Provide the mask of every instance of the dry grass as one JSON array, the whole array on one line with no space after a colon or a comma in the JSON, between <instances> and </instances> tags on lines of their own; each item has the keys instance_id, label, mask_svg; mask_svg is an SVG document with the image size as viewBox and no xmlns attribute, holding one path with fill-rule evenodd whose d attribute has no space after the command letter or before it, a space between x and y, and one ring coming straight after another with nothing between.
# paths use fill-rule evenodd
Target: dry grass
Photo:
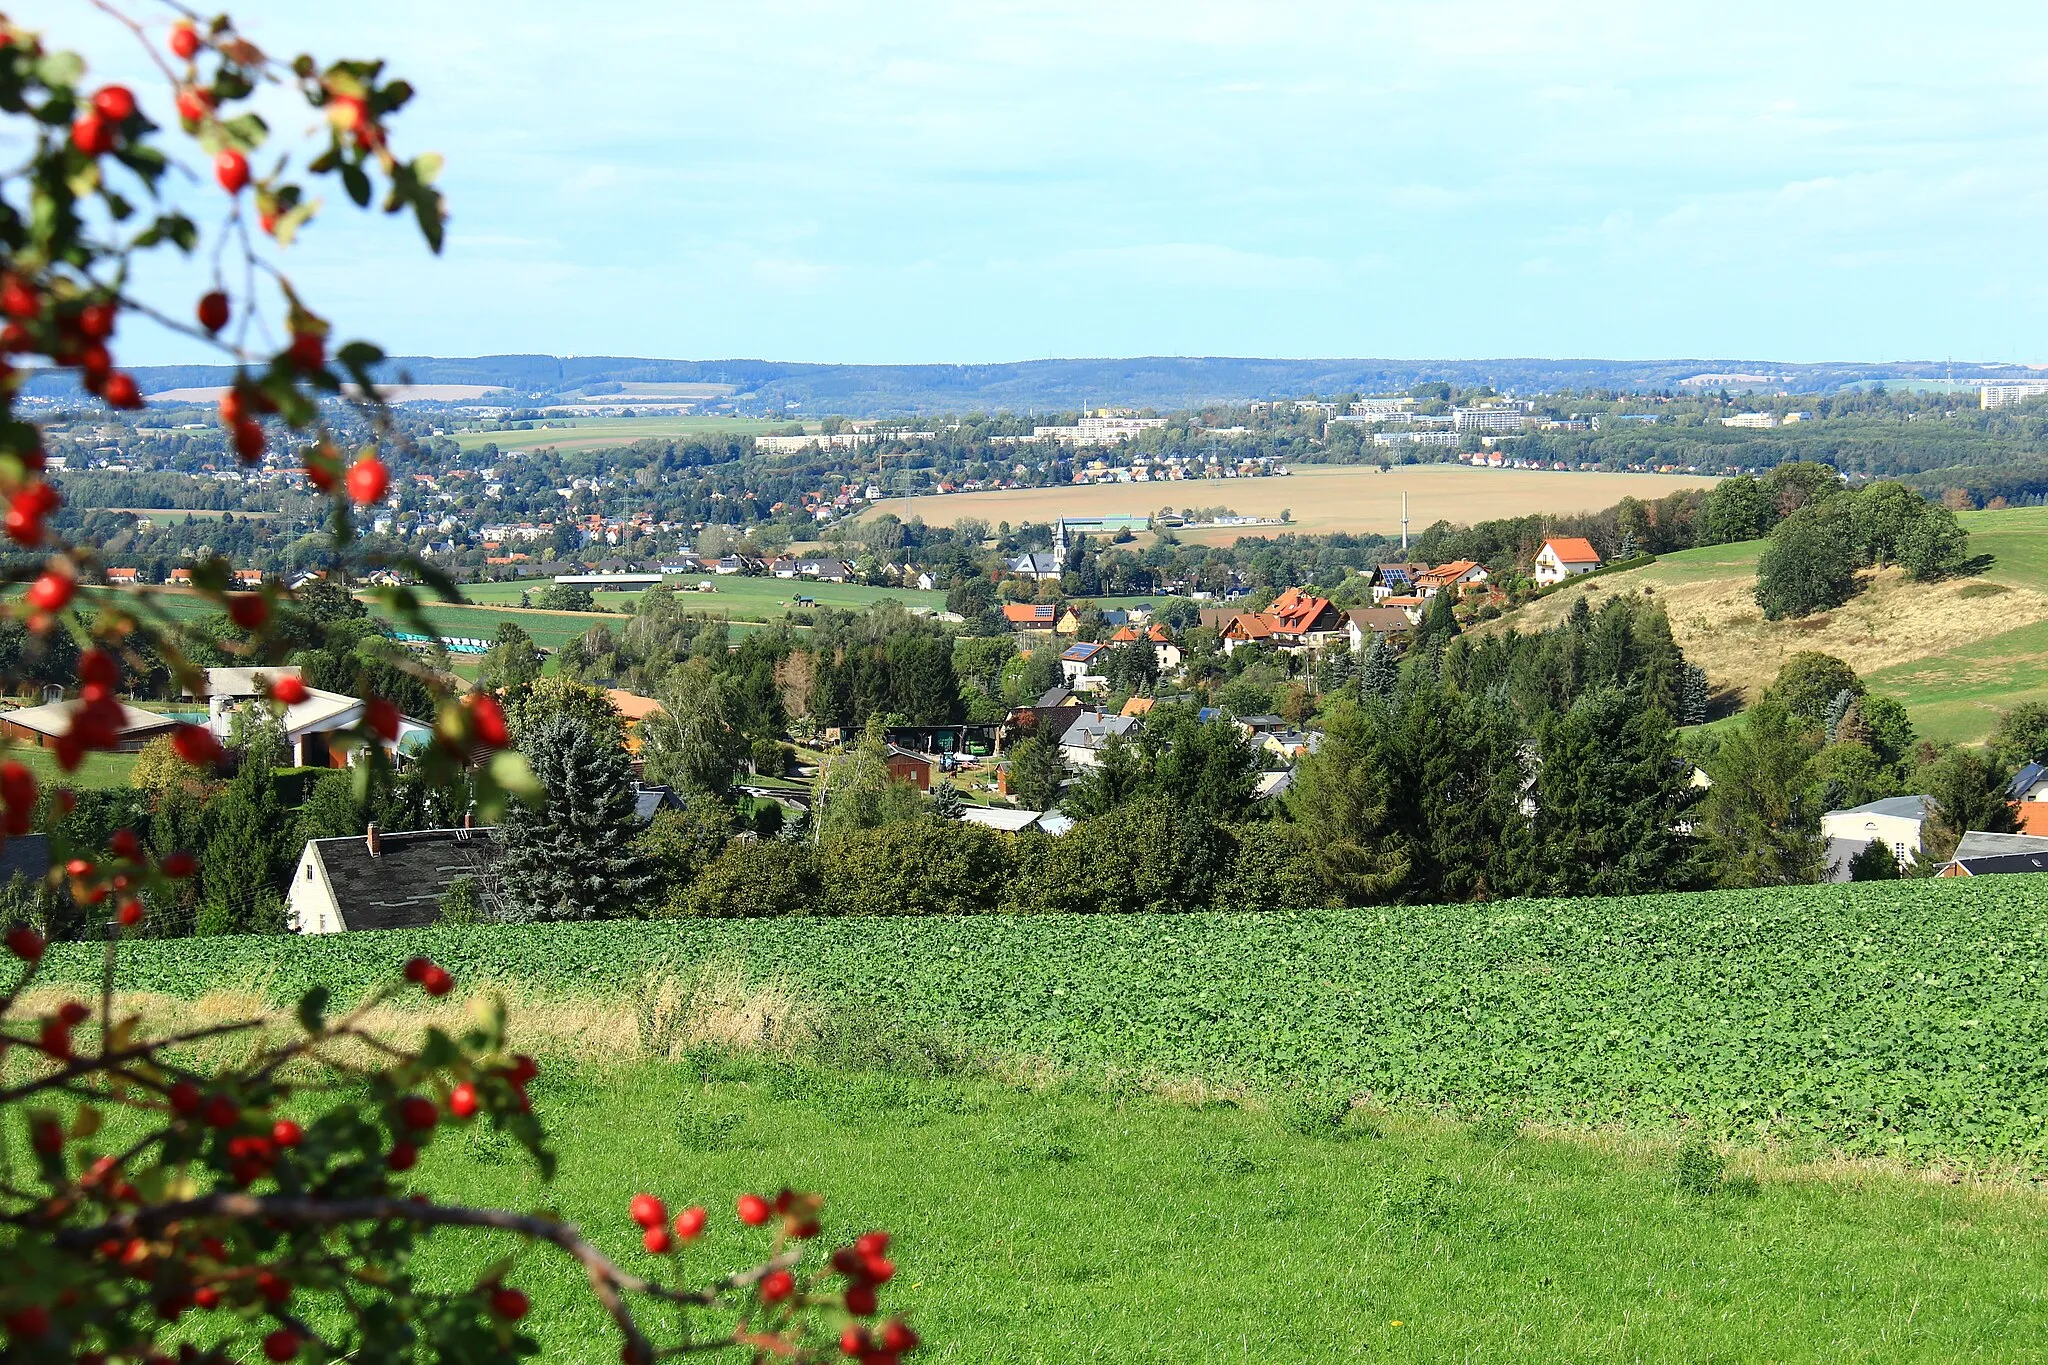
<instances>
[{"instance_id":1,"label":"dry grass","mask_svg":"<svg viewBox=\"0 0 2048 1365\"><path fill-rule=\"evenodd\" d=\"M1461 524L1540 513L1565 514L1599 511L1630 495L1648 501L1681 489L1712 486L1714 477L1471 469L1460 465L1402 466L1382 475L1375 466L1299 466L1287 477L1046 488L888 499L871 510L948 526L963 516L999 523L1048 522L1060 516L1141 515L1166 507L1228 506L1241 516L1278 516L1284 508L1293 514L1291 525L1188 533L1182 538L1207 544L1291 532L1325 534L1333 532L1399 534L1402 492L1408 493L1412 527L1417 533L1439 519Z\"/></svg>"},{"instance_id":2,"label":"dry grass","mask_svg":"<svg viewBox=\"0 0 2048 1365\"><path fill-rule=\"evenodd\" d=\"M552 995L526 990L489 990L434 1001L415 996L371 1010L360 1023L366 1033L390 1043L414 1043L427 1026L460 1033L495 999L503 999L512 1023L512 1046L547 1056L603 1063L672 1058L694 1046L791 1054L817 1038L822 1016L783 983L752 981L741 964L713 963L692 972L657 971L639 981L627 999L586 994ZM155 992L116 992L115 1018L140 1017L150 1035L159 1036L273 1014L261 989L219 990L192 1000ZM292 1037L297 1029L287 1015L260 1032L208 1040L190 1049L191 1057L217 1066L239 1061L260 1047ZM77 992L38 987L24 995L19 1010L24 1017L53 1011ZM333 1054L339 1059L360 1063L371 1059L361 1045L342 1045Z\"/></svg>"},{"instance_id":3,"label":"dry grass","mask_svg":"<svg viewBox=\"0 0 2048 1365\"><path fill-rule=\"evenodd\" d=\"M1920 585L1907 580L1902 570L1888 569L1864 575L1868 587L1843 608L1801 620L1767 622L1754 601L1752 573L1695 574L1696 565L1663 564L1574 585L1480 630L1540 630L1562 623L1574 602L1583 596L1594 609L1618 594L1640 593L1647 585L1666 608L1675 637L1689 659L1703 666L1715 688L1739 691L1745 701L1754 701L1793 653L1815 650L1841 657L1862 675L1967 647L2014 628L2048 620L2048 593L2018 585L1988 596L1973 579Z\"/></svg>"}]
</instances>

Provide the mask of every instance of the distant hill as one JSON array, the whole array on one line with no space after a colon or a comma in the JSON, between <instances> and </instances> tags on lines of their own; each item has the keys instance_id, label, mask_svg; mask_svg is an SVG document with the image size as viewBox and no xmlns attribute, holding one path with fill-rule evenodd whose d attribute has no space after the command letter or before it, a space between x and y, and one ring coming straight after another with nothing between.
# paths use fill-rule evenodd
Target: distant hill
<instances>
[{"instance_id":1,"label":"distant hill","mask_svg":"<svg viewBox=\"0 0 2048 1365\"><path fill-rule=\"evenodd\" d=\"M697 361L591 356L504 355L466 358L400 357L387 364L386 375L422 384L486 385L530 401L559 401L578 396L633 400L619 385L716 385L728 392L718 403L749 414L880 416L945 412L1063 410L1105 405L1181 409L1207 402L1399 391L1430 380L1531 393L1571 388L1640 391L1685 387L1829 392L1855 384L2040 376L2024 367L1923 362L1791 364L1756 360L1698 359L1631 361L1588 359L1401 360L1371 359L1296 360L1218 357L1147 357L1116 359L1052 359L980 365L838 365L740 359ZM162 366L135 371L145 393L223 384L233 371L219 366ZM53 397L77 391L69 375L31 378L28 392Z\"/></svg>"}]
</instances>

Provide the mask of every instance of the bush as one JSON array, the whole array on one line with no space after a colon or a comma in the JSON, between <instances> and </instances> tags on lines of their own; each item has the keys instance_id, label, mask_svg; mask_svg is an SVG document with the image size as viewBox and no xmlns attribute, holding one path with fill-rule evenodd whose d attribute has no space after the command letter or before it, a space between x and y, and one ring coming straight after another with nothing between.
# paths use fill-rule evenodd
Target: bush
<instances>
[{"instance_id":1,"label":"bush","mask_svg":"<svg viewBox=\"0 0 2048 1365\"><path fill-rule=\"evenodd\" d=\"M728 846L673 904L682 914L694 917L735 918L818 914L824 909L812 849L806 844L781 841L739 841Z\"/></svg>"},{"instance_id":2,"label":"bush","mask_svg":"<svg viewBox=\"0 0 2048 1365\"><path fill-rule=\"evenodd\" d=\"M912 915L984 913L996 908L1012 870L1005 836L982 826L930 816L839 836L828 842L824 856L832 871L825 884L825 905L828 913L852 915Z\"/></svg>"}]
</instances>

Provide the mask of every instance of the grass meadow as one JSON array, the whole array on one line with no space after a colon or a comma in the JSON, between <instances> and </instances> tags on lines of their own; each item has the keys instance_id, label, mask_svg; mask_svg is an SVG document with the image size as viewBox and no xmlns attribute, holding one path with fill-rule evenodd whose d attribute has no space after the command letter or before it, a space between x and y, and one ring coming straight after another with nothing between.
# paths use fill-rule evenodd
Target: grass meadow
<instances>
[{"instance_id":1,"label":"grass meadow","mask_svg":"<svg viewBox=\"0 0 2048 1365\"><path fill-rule=\"evenodd\" d=\"M1913 584L1898 569L1868 573L1865 590L1842 608L1797 621L1766 622L1751 595L1762 541L1707 547L1663 556L1653 565L1566 588L1492 626L1536 629L1559 622L1582 595L1595 607L1614 593L1653 592L1667 607L1675 636L1690 658L1706 667L1713 685L1754 701L1793 653L1816 649L1848 660L1878 692L1904 702L1921 735L1938 741L1979 742L1991 734L2004 710L2022 701L2048 699L2048 509L2030 508L1959 514L1975 554L1986 561L1980 572L1932 584Z\"/></svg>"},{"instance_id":2,"label":"grass meadow","mask_svg":"<svg viewBox=\"0 0 2048 1365\"><path fill-rule=\"evenodd\" d=\"M833 1234L889 1228L899 1272L883 1303L911 1316L929 1343L918 1359L952 1362L1651 1360L1955 1361L2035 1359L2047 1321L2048 1207L2033 1185L1952 1179L1850 1161L1785 1162L1756 1151L1397 1113L1288 1093L1086 1082L1040 1069L1027 1057L972 1061L921 1045L871 1016L847 1017L800 1038L788 1023L804 1002L729 984L670 1013L628 993L514 1000L514 1040L543 1059L533 1099L562 1159L560 1176L543 1184L519 1151L489 1128L444 1128L421 1161L419 1185L450 1201L558 1211L633 1270L656 1273L624 1211L637 1190L714 1210L710 1233L680 1258L687 1279L705 1280L750 1261L761 1245L729 1213L737 1194L789 1186L821 1192ZM617 1344L574 1265L547 1248L518 1251L508 1278L533 1295L544 1360L615 1361ZM445 1232L426 1247L421 1273L460 1286L506 1248L479 1233ZM372 1026L406 1036L459 1007L445 1002L425 1010L386 1008ZM248 1007L249 998L149 1002L193 1022Z\"/></svg>"},{"instance_id":3,"label":"grass meadow","mask_svg":"<svg viewBox=\"0 0 2048 1365\"><path fill-rule=\"evenodd\" d=\"M590 450L626 445L645 439L675 440L695 436L756 435L786 424L757 419L689 416L685 415L630 418L590 418L556 419L528 430L496 431L456 431L448 434L465 451L492 444L505 451L524 451L550 447L563 451Z\"/></svg>"}]
</instances>

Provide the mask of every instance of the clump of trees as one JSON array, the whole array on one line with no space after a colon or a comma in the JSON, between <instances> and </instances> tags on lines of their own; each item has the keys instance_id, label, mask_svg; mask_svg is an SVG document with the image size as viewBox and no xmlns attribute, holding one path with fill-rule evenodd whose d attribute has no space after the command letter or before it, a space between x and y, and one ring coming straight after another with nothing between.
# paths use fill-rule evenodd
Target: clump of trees
<instances>
[{"instance_id":1,"label":"clump of trees","mask_svg":"<svg viewBox=\"0 0 2048 1365\"><path fill-rule=\"evenodd\" d=\"M1755 596L1767 619L1799 618L1844 605L1857 591L1860 570L1901 566L1914 581L1927 582L1958 572L1968 560L1968 540L1953 511L1896 482L1878 482L1856 491L1828 485L1816 476L1802 476L1800 504L1777 521L1759 560ZM1746 500L1753 495L1746 489L1726 496Z\"/></svg>"}]
</instances>

